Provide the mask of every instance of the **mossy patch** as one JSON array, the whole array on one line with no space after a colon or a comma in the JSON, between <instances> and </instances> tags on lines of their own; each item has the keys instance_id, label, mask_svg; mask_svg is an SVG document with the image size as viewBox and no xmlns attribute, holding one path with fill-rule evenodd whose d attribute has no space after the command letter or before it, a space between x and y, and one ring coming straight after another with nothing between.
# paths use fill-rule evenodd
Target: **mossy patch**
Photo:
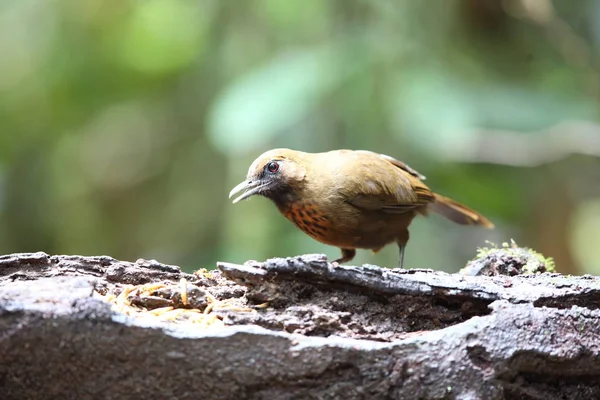
<instances>
[{"instance_id":1,"label":"mossy patch","mask_svg":"<svg viewBox=\"0 0 600 400\"><path fill-rule=\"evenodd\" d=\"M508 276L534 274L548 272L555 272L555 263L551 257L546 257L542 254L530 248L520 247L512 239L509 243L503 243L500 247L495 244L490 242L486 242L489 247L482 247L478 248L476 257L467 264L460 272L465 275L484 275L488 276L501 275L510 275Z\"/></svg>"}]
</instances>

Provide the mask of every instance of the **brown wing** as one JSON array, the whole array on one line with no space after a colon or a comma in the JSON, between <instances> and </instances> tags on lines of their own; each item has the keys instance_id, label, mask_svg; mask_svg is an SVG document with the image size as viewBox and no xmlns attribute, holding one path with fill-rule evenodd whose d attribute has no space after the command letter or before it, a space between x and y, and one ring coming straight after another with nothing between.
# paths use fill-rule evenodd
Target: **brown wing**
<instances>
[{"instance_id":1,"label":"brown wing","mask_svg":"<svg viewBox=\"0 0 600 400\"><path fill-rule=\"evenodd\" d=\"M405 164L388 156L366 151L356 151L352 156L352 161L348 163L349 174L347 179L351 180L351 192L347 192L347 201L356 207L369 210L380 210L387 213L404 213L426 205L435 199L433 194L425 184L419 178L423 176Z\"/></svg>"},{"instance_id":2,"label":"brown wing","mask_svg":"<svg viewBox=\"0 0 600 400\"><path fill-rule=\"evenodd\" d=\"M413 176L421 180L426 180L426 177L403 162L396 159L390 156L383 154L375 153L370 151L362 150L358 150L357 153L363 153L371 155L377 156L385 160L408 173Z\"/></svg>"}]
</instances>

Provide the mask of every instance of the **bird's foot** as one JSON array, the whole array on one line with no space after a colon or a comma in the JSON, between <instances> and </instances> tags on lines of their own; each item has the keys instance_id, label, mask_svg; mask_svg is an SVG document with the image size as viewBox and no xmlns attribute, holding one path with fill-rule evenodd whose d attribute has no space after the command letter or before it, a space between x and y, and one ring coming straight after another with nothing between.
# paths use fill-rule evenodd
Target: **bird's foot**
<instances>
[{"instance_id":1,"label":"bird's foot","mask_svg":"<svg viewBox=\"0 0 600 400\"><path fill-rule=\"evenodd\" d=\"M331 264L335 267L339 266L341 264L352 260L354 257L356 253L356 249L343 249L342 247L341 251L342 253L342 257L333 261Z\"/></svg>"}]
</instances>

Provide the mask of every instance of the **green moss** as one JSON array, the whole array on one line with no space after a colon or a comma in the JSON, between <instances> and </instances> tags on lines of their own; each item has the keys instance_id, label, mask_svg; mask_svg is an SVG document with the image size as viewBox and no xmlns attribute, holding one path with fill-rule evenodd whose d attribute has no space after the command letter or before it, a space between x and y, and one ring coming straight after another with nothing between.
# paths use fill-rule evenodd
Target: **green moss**
<instances>
[{"instance_id":1,"label":"green moss","mask_svg":"<svg viewBox=\"0 0 600 400\"><path fill-rule=\"evenodd\" d=\"M485 267L484 270L489 270L488 266L495 271L495 273L489 271L484 274L507 274L512 275L517 274L522 275L556 271L554 260L550 257L546 257L542 254L530 248L523 247L519 247L513 239L510 243L506 242L499 246L491 242L486 242L489 247L482 247L478 248L476 257L468 264L472 265L476 264ZM511 272L507 272L508 268L501 268L503 265L510 268Z\"/></svg>"}]
</instances>

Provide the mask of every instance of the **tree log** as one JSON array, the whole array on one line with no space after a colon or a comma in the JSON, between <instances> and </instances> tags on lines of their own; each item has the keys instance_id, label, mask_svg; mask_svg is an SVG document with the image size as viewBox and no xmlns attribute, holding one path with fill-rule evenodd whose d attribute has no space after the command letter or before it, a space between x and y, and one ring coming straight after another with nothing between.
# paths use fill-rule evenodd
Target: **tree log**
<instances>
[{"instance_id":1,"label":"tree log","mask_svg":"<svg viewBox=\"0 0 600 400\"><path fill-rule=\"evenodd\" d=\"M588 276L574 277L547 273L529 276L465 276L426 270L393 270L367 265L360 267L332 265L321 254L238 264L218 263L218 271L184 274L179 268L152 261L122 262L109 257L56 256L35 253L0 256L0 399L121 399L158 398L247 399L337 398L360 399L600 399L600 278Z\"/></svg>"}]
</instances>

